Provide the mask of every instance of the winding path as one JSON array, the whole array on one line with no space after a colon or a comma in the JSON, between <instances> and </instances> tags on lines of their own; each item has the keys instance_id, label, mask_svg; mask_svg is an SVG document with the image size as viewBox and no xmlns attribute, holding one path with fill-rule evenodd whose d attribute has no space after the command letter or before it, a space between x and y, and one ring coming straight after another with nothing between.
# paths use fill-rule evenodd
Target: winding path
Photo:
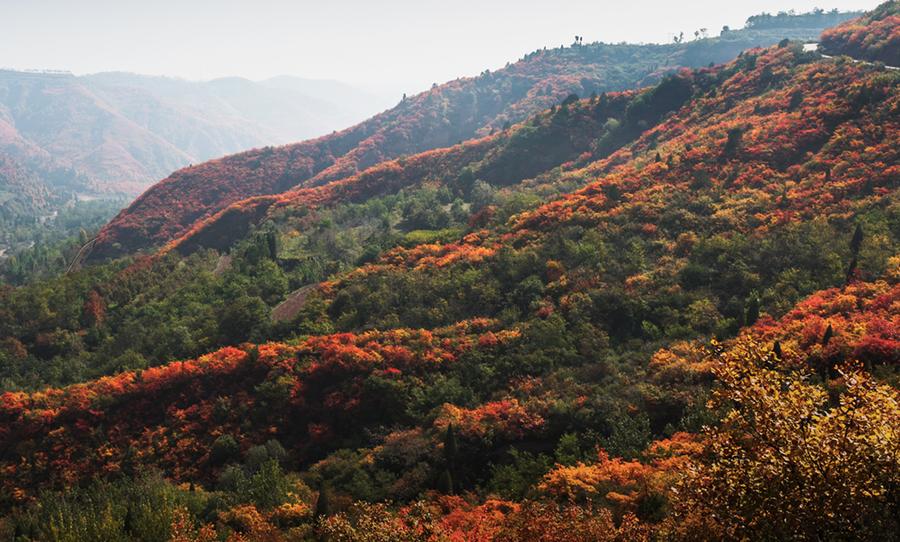
<instances>
[{"instance_id":1,"label":"winding path","mask_svg":"<svg viewBox=\"0 0 900 542\"><path fill-rule=\"evenodd\" d=\"M834 56L825 54L819 51L820 43L805 43L803 46L803 52L818 52L821 57L827 59L834 59ZM877 64L882 65L889 70L900 70L900 67L883 64L854 58L847 55L843 55L850 59L852 62L870 65L875 65Z\"/></svg>"},{"instance_id":2,"label":"winding path","mask_svg":"<svg viewBox=\"0 0 900 542\"><path fill-rule=\"evenodd\" d=\"M94 237L82 246L69 265L66 270L66 274L79 269L85 258L89 255L91 250L98 239L98 237Z\"/></svg>"}]
</instances>

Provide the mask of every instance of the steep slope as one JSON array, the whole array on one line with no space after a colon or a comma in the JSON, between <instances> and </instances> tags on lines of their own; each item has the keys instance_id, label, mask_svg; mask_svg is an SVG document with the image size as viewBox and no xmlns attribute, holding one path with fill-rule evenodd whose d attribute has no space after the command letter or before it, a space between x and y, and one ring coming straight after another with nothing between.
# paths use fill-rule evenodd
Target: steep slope
<instances>
[{"instance_id":1,"label":"steep slope","mask_svg":"<svg viewBox=\"0 0 900 542\"><path fill-rule=\"evenodd\" d=\"M573 102L556 111L540 113L527 121L491 135L449 147L380 163L354 175L311 188L300 188L272 196L259 196L234 203L207 219L199 222L189 231L166 246L166 250L174 248L184 255L202 248L226 250L269 214L299 209L310 210L320 207L357 203L428 183L442 185L469 192L476 180L500 187L514 185L561 167L579 162L583 164L610 153L636 135L618 127L619 119L625 120L628 105L642 93L627 92L605 95L590 102ZM661 105L660 111L644 122L657 122L662 115L675 109L689 97L689 92L673 103ZM532 151L537 147L542 148L540 154Z\"/></svg>"},{"instance_id":2,"label":"steep slope","mask_svg":"<svg viewBox=\"0 0 900 542\"><path fill-rule=\"evenodd\" d=\"M89 181L86 176L54 160L48 152L22 137L12 124L13 120L4 111L0 110L0 217L11 220L18 216L34 216L48 213L52 207L70 198L72 193L89 190Z\"/></svg>"},{"instance_id":3,"label":"steep slope","mask_svg":"<svg viewBox=\"0 0 900 542\"><path fill-rule=\"evenodd\" d=\"M375 325L383 318L399 318L400 325L440 325L445 319L498 315L503 304L451 304L441 317L422 319L424 304L448 294L459 266L478 265L479 276L470 278L500 297L513 296L517 280L544 273L536 262L555 260L588 282L570 281L564 291L576 286L610 301L642 293L654 299L673 288L680 292L677 309L644 304L599 309L611 335L642 337L646 324L660 330L688 325L687 304L711 294L722 325L741 316L742 308L756 289L762 297L782 298L793 264L766 238L783 237L778 243L794 243L793 252L810 250L803 244L822 242L797 227L811 220L823 220L833 229L855 216L892 206L898 175L897 137L900 130L894 110L898 99L898 75L871 67L819 60L794 46L746 54L728 69L693 74L696 84L710 83L709 90L678 113L642 135L635 144L570 175L599 179L581 190L514 218L507 229L473 233L456 243L399 249L326 289L336 305L330 311L350 329ZM606 271L598 279L575 254L559 254L559 235L569 230L575 243L591 238L600 253L623 251L634 254L620 261L594 262ZM842 261L821 261L817 280L822 288L841 279L847 256ZM511 279L506 248L511 245L531 256L533 264ZM727 286L709 287L717 279L709 269L719 269L734 281ZM868 262L875 274L883 263Z\"/></svg>"},{"instance_id":4,"label":"steep slope","mask_svg":"<svg viewBox=\"0 0 900 542\"><path fill-rule=\"evenodd\" d=\"M536 52L503 69L444 84L401 102L398 106L359 125L330 136L285 147L254 150L176 172L150 190L112 221L101 233L91 256L96 259L128 253L165 243L186 232L197 220L203 220L233 203L250 197L279 193L292 188L316 186L354 174L381 161L450 145L522 120L574 93L584 95L594 92L617 91L656 81L661 75L683 66L699 66L726 61L749 47L774 43L785 36L813 38L818 31L800 26L759 32L754 30L730 31L719 38L669 45L617 45L591 44Z\"/></svg>"},{"instance_id":5,"label":"steep slope","mask_svg":"<svg viewBox=\"0 0 900 542\"><path fill-rule=\"evenodd\" d=\"M49 190L38 176L7 156L0 154L0 215L10 216L24 212L34 213L36 209L45 205L49 195Z\"/></svg>"},{"instance_id":6,"label":"steep slope","mask_svg":"<svg viewBox=\"0 0 900 542\"><path fill-rule=\"evenodd\" d=\"M276 137L264 125L258 124L209 90L213 82L203 83L119 73L102 73L80 77L81 81L120 114L141 128L170 143L185 154L187 160L197 162L213 157L223 149L239 149L258 144L262 141L277 141ZM247 92L251 101L259 98L250 87ZM251 88L253 83L246 81Z\"/></svg>"},{"instance_id":7,"label":"steep slope","mask_svg":"<svg viewBox=\"0 0 900 542\"><path fill-rule=\"evenodd\" d=\"M0 208L7 209L4 214L12 214L12 207L17 206L33 207L41 205L49 194L48 188L34 172L30 171L19 160L15 160L11 157L12 151L19 156L39 153L39 149L32 148L28 143L21 138L5 119L0 118L0 149L4 149L0 154L0 191L4 194L0 198Z\"/></svg>"},{"instance_id":8,"label":"steep slope","mask_svg":"<svg viewBox=\"0 0 900 542\"><path fill-rule=\"evenodd\" d=\"M170 78L144 76L126 73L101 73L80 78L88 85L132 121L171 142L189 154L197 162L264 144L283 144L321 135L352 124L386 107L384 101L349 86L335 82L300 79L285 76L257 82L238 77L222 78L204 82L196 82ZM329 97L327 90L335 91Z\"/></svg>"},{"instance_id":9,"label":"steep slope","mask_svg":"<svg viewBox=\"0 0 900 542\"><path fill-rule=\"evenodd\" d=\"M821 46L825 52L835 55L847 55L860 60L879 61L891 66L900 66L900 2L890 0L864 16L844 23L823 33L821 40Z\"/></svg>"}]
</instances>

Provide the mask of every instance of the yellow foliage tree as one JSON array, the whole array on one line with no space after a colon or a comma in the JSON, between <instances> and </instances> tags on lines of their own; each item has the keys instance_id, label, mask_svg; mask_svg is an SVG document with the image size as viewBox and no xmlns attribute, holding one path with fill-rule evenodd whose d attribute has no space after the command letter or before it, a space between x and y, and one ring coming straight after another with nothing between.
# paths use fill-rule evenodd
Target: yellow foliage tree
<instances>
[{"instance_id":1,"label":"yellow foliage tree","mask_svg":"<svg viewBox=\"0 0 900 542\"><path fill-rule=\"evenodd\" d=\"M680 488L677 511L680 535L686 539L789 540L884 540L900 531L898 504L900 485L900 409L897 390L874 380L853 363L840 369L844 388L839 397L831 397L822 387L812 384L804 373L776 371L771 351L749 338L743 338L726 351L715 346L718 362L713 369L721 385L715 396L714 405L730 409L719 427L708 430L706 460L696 463Z\"/></svg>"}]
</instances>

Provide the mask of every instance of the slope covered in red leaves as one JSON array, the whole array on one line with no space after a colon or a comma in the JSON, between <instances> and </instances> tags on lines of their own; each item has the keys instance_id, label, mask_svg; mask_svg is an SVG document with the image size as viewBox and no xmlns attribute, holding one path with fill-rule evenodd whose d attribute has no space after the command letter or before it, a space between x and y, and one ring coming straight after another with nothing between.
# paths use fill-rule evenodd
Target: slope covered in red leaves
<instances>
[{"instance_id":1,"label":"slope covered in red leaves","mask_svg":"<svg viewBox=\"0 0 900 542\"><path fill-rule=\"evenodd\" d=\"M561 114L545 111L520 124L482 138L469 140L450 147L428 151L411 156L382 162L359 173L318 186L295 189L279 194L251 198L234 203L205 220L197 222L191 229L167 246L185 254L203 248L227 249L274 209L293 208L312 209L328 205L359 202L427 182L449 184L458 181L461 171L469 170L472 177L500 187L511 185L561 166L573 167L576 162L584 164L609 153L614 148L599 148L596 142L609 132L607 125L609 119L622 118L638 92L606 93L600 99L569 104ZM539 147L541 152L532 152Z\"/></svg>"},{"instance_id":2,"label":"slope covered in red leaves","mask_svg":"<svg viewBox=\"0 0 900 542\"><path fill-rule=\"evenodd\" d=\"M803 370L816 370L833 376L835 367L847 360L855 360L866 364L870 368L886 365L894 371L900 362L900 259L894 258L893 267L883 279L869 282L858 281L844 287L819 291L803 300L778 319L765 314L755 325L745 328L739 335L772 347L778 342L779 367ZM696 378L698 374L709 374L711 366L703 345L698 343L677 343L656 353L650 363L656 379L674 381Z\"/></svg>"},{"instance_id":3,"label":"slope covered in red leaves","mask_svg":"<svg viewBox=\"0 0 900 542\"><path fill-rule=\"evenodd\" d=\"M128 372L89 383L31 393L0 394L0 466L6 505L29 498L37 487L62 487L97 476L128 474L145 467L161 468L176 480L210 481L223 465L216 459L214 441L227 434L248 446L276 438L290 449L291 460L300 464L313 460L340 444L342 436L367 427L405 420L400 398L388 395L449 371L460 355L495 356L520 341L520 331L501 331L493 321L475 320L432 331L399 329L390 331L312 337L295 346L273 343L256 347L226 348L195 360L181 361L138 372ZM743 333L763 342L780 341L783 358L801 366L816 366L824 360L854 359L880 364L900 363L900 269L897 260L884 281L855 283L845 288L816 292L780 319L764 318ZM467 409L445 403L431 427L440 434L452 423L461 438L473 441L525 440L543 435L553 413L553 395L543 395L541 380L517 382L515 395L534 394L534 399L504 398ZM682 382L686 373L709 371L709 358L700 347L677 345L656 353L650 365L653 378L668 382ZM553 494L584 490L564 487L564 469L547 477L547 491ZM821 340L828 325L834 330L829 342ZM661 464L662 474L679 466Z\"/></svg>"},{"instance_id":4,"label":"slope covered in red leaves","mask_svg":"<svg viewBox=\"0 0 900 542\"><path fill-rule=\"evenodd\" d=\"M503 69L449 82L407 99L394 108L353 127L324 137L282 147L257 149L177 171L150 189L119 215L101 233L92 255L95 259L114 256L164 244L184 233L196 222L217 213L230 204L255 196L280 193L295 187L316 186L354 174L381 161L457 143L519 121L554 104L573 92L582 96L595 92L625 90L656 79L680 66L697 66L726 61L750 46L777 41L780 37L735 31L720 39L665 45L620 45L592 44L534 52Z\"/></svg>"},{"instance_id":5,"label":"slope covered in red leaves","mask_svg":"<svg viewBox=\"0 0 900 542\"><path fill-rule=\"evenodd\" d=\"M827 53L837 55L847 55L860 60L879 61L891 66L900 66L900 2L889 1L863 16L852 20L825 31L821 38L821 46Z\"/></svg>"},{"instance_id":6,"label":"slope covered in red leaves","mask_svg":"<svg viewBox=\"0 0 900 542\"><path fill-rule=\"evenodd\" d=\"M842 360L853 359L866 363L896 365L900 364L900 285L897 281L900 267L893 269L888 281L856 282L846 287L821 291L803 301L779 320L768 318L760 321L748 332L758 339L766 341L779 341L785 359L822 368L829 369Z\"/></svg>"},{"instance_id":7,"label":"slope covered in red leaves","mask_svg":"<svg viewBox=\"0 0 900 542\"><path fill-rule=\"evenodd\" d=\"M703 234L734 232L759 235L783 225L827 217L842 220L867 208L888 205L900 178L900 120L895 113L900 105L900 75L872 66L814 58L794 46L749 52L729 67L682 73L693 85L710 89L674 115L647 131L633 144L604 159L565 175L597 179L580 190L515 217L502 237L493 232L468 237L438 250L443 254L465 253L511 243L516 247L540 243L562 227L640 228L646 237L670 243L668 253L676 249L676 239L684 230L686 220L695 222ZM421 267L419 260L436 252L419 247L391 252L365 272L375 272L382 266ZM702 194L704 208L684 216L684 204Z\"/></svg>"},{"instance_id":8,"label":"slope covered in red leaves","mask_svg":"<svg viewBox=\"0 0 900 542\"><path fill-rule=\"evenodd\" d=\"M473 349L487 353L517 339L517 332L489 331L496 325L487 321L470 321L440 331L405 330L313 337L295 347L276 343L245 349L228 347L195 360L181 361L139 372L128 372L84 384L32 393L7 393L0 396L0 463L4 505L26 498L38 486L64 487L97 475L128 474L142 467L160 468L179 480L210 480L221 466L211 454L216 437L228 434L249 445L275 438L291 448L295 461L314 459L354 429L389 422L392 416L404 417L395 407L395 399L385 394L389 389L411 385L446 371L460 355Z\"/></svg>"}]
</instances>

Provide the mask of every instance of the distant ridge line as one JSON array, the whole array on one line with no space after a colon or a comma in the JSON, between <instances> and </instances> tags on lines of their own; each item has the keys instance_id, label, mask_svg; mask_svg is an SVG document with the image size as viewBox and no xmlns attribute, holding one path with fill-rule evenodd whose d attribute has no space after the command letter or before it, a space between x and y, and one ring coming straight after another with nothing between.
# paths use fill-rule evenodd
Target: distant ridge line
<instances>
[{"instance_id":1,"label":"distant ridge line","mask_svg":"<svg viewBox=\"0 0 900 542\"><path fill-rule=\"evenodd\" d=\"M75 77L74 73L68 70L42 69L24 69L4 68L0 68L0 73L13 73L18 74L41 75Z\"/></svg>"}]
</instances>

